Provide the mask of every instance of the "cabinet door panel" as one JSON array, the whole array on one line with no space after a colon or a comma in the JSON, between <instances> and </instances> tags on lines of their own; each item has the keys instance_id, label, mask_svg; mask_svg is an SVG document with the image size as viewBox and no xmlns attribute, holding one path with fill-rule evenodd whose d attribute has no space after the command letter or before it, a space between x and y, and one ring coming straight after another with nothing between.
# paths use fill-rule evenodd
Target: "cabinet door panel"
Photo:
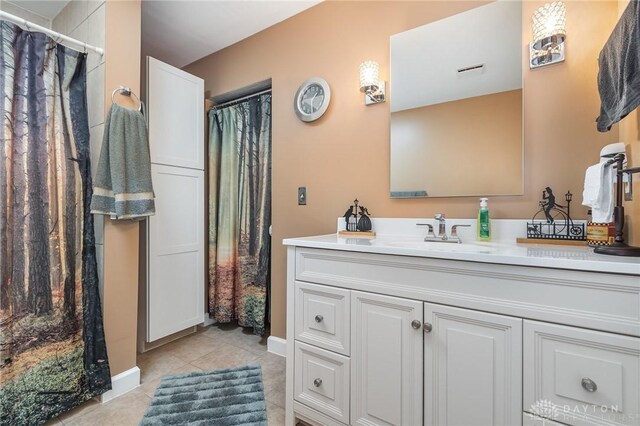
<instances>
[{"instance_id":1,"label":"cabinet door panel","mask_svg":"<svg viewBox=\"0 0 640 426\"><path fill-rule=\"evenodd\" d=\"M352 309L352 349L351 425L422 425L423 347L423 333L421 327L413 328L412 320L421 325L422 311L422 303L417 301L358 292L352 292L351 297Z\"/></svg>"},{"instance_id":2,"label":"cabinet door panel","mask_svg":"<svg viewBox=\"0 0 640 426\"><path fill-rule=\"evenodd\" d=\"M432 325L432 331L425 334L425 424L441 426L452 425L511 425L520 424L522 419L521 391L522 387L522 319L433 304L425 303L425 322Z\"/></svg>"},{"instance_id":3,"label":"cabinet door panel","mask_svg":"<svg viewBox=\"0 0 640 426\"><path fill-rule=\"evenodd\" d=\"M204 80L150 57L147 57L147 79L148 85L147 92L150 154L152 163L192 168L204 170Z\"/></svg>"},{"instance_id":4,"label":"cabinet door panel","mask_svg":"<svg viewBox=\"0 0 640 426\"><path fill-rule=\"evenodd\" d=\"M196 170L152 164L152 176L156 198L156 215L148 218L148 249L149 255L148 272L147 341L150 342L203 322L204 302L204 244L205 240L203 195L204 191L204 172Z\"/></svg>"}]
</instances>

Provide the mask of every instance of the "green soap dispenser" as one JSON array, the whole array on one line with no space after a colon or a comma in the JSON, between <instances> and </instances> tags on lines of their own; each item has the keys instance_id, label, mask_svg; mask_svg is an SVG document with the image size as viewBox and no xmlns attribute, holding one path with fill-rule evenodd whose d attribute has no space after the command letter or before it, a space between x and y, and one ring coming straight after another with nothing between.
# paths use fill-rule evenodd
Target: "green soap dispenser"
<instances>
[{"instance_id":1,"label":"green soap dispenser","mask_svg":"<svg viewBox=\"0 0 640 426\"><path fill-rule=\"evenodd\" d=\"M488 206L488 198L480 198L480 208L478 213L477 224L477 237L478 241L491 241L491 229L489 213Z\"/></svg>"}]
</instances>

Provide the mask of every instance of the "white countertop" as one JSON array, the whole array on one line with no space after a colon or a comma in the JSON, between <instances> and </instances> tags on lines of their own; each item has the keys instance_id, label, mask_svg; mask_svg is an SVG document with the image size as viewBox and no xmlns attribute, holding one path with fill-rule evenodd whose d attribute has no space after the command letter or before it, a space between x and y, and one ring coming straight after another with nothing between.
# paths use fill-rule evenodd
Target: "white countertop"
<instances>
[{"instance_id":1,"label":"white countertop","mask_svg":"<svg viewBox=\"0 0 640 426\"><path fill-rule=\"evenodd\" d=\"M375 239L343 238L335 234L285 239L282 244L289 246L371 253L432 258L500 264L612 273L634 275L640 276L640 258L595 254L592 248L587 247L531 244L518 244L506 241L488 242L471 241L460 244L433 242L424 242L421 237L402 235L378 235Z\"/></svg>"}]
</instances>

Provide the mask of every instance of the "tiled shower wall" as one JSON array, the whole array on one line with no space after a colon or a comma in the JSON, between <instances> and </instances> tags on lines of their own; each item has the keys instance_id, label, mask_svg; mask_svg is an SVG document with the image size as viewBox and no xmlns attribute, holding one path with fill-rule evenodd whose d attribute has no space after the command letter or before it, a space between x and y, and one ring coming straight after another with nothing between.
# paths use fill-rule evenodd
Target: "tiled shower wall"
<instances>
[{"instance_id":1,"label":"tiled shower wall","mask_svg":"<svg viewBox=\"0 0 640 426\"><path fill-rule=\"evenodd\" d=\"M9 2L4 1L0 1L0 10L27 20L36 24L47 28L51 28L51 20L29 11L19 6Z\"/></svg>"},{"instance_id":2,"label":"tiled shower wall","mask_svg":"<svg viewBox=\"0 0 640 426\"><path fill-rule=\"evenodd\" d=\"M105 13L106 5L104 1L91 1L73 0L53 19L51 29L76 39L101 48L105 48ZM105 57L88 50L87 69L87 96L90 133L92 171L94 178L101 147L105 117ZM96 253L97 257L101 300L103 300L103 292L104 224L103 215L95 215Z\"/></svg>"}]
</instances>

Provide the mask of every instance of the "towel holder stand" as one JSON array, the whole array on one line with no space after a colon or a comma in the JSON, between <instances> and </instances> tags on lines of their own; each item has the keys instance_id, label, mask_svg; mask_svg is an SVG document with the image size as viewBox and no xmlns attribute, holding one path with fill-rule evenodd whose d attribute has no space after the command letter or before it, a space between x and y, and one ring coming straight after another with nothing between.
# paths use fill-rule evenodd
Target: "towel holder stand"
<instances>
[{"instance_id":1,"label":"towel holder stand","mask_svg":"<svg viewBox=\"0 0 640 426\"><path fill-rule=\"evenodd\" d=\"M611 255L624 256L640 257L640 247L629 246L625 241L624 236L624 225L625 217L623 203L623 177L625 173L631 177L632 174L640 172L640 167L637 167L624 169L625 153L617 153L605 163L605 167L616 167L617 184L616 187L616 203L614 208L615 234L615 240L610 246L599 246L594 249L595 253Z\"/></svg>"},{"instance_id":2,"label":"towel holder stand","mask_svg":"<svg viewBox=\"0 0 640 426\"><path fill-rule=\"evenodd\" d=\"M115 99L116 94L119 94L123 96L129 97L133 97L138 103L138 111L142 111L142 103L140 99L129 87L124 85L121 85L113 91L111 97L112 103L117 104L117 103Z\"/></svg>"}]
</instances>

